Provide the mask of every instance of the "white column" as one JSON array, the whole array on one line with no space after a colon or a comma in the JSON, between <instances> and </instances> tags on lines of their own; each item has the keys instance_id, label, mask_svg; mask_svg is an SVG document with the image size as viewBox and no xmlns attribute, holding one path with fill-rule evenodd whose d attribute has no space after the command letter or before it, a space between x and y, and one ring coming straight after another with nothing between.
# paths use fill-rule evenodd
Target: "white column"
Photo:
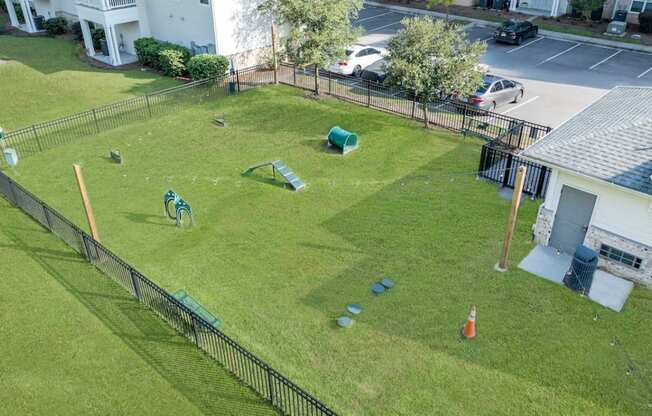
<instances>
[{"instance_id":1,"label":"white column","mask_svg":"<svg viewBox=\"0 0 652 416\"><path fill-rule=\"evenodd\" d=\"M551 17L555 17L558 15L557 10L559 7L559 0L553 0L553 4L551 8L550 15Z\"/></svg>"},{"instance_id":2,"label":"white column","mask_svg":"<svg viewBox=\"0 0 652 416\"><path fill-rule=\"evenodd\" d=\"M84 43L88 56L95 56L95 50L93 44L92 36L88 21L84 20L85 19L80 19L80 23L84 41Z\"/></svg>"},{"instance_id":3,"label":"white column","mask_svg":"<svg viewBox=\"0 0 652 416\"><path fill-rule=\"evenodd\" d=\"M520 0L511 0L510 3L510 8L509 6L510 11L516 11L517 7L517 2Z\"/></svg>"},{"instance_id":4,"label":"white column","mask_svg":"<svg viewBox=\"0 0 652 416\"><path fill-rule=\"evenodd\" d=\"M11 25L14 27L19 27L19 22L14 8L14 4L12 0L5 0L5 4L9 14Z\"/></svg>"},{"instance_id":5,"label":"white column","mask_svg":"<svg viewBox=\"0 0 652 416\"><path fill-rule=\"evenodd\" d=\"M118 66L122 64L115 29L115 25L105 25L105 35L109 50L111 61L112 66Z\"/></svg>"},{"instance_id":6,"label":"white column","mask_svg":"<svg viewBox=\"0 0 652 416\"><path fill-rule=\"evenodd\" d=\"M28 0L20 0L20 4L23 14L25 21L25 28L27 32L32 33L36 32L36 30Z\"/></svg>"}]
</instances>

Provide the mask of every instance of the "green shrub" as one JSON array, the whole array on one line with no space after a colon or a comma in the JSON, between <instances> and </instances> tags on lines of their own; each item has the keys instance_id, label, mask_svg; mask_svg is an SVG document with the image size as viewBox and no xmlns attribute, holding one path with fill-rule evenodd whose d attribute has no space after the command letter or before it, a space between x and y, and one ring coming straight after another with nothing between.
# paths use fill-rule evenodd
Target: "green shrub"
<instances>
[{"instance_id":1,"label":"green shrub","mask_svg":"<svg viewBox=\"0 0 652 416\"><path fill-rule=\"evenodd\" d=\"M184 75L186 72L186 66L184 63L184 56L183 52L175 49L165 49L160 52L158 57L159 65L160 69L168 76L175 77Z\"/></svg>"},{"instance_id":2,"label":"green shrub","mask_svg":"<svg viewBox=\"0 0 652 416\"><path fill-rule=\"evenodd\" d=\"M641 33L652 33L652 11L646 11L639 14L639 22L640 26L639 29Z\"/></svg>"},{"instance_id":3,"label":"green shrub","mask_svg":"<svg viewBox=\"0 0 652 416\"><path fill-rule=\"evenodd\" d=\"M229 67L229 62L227 58L221 55L201 54L191 58L187 66L188 71L194 80L225 76Z\"/></svg>"},{"instance_id":4,"label":"green shrub","mask_svg":"<svg viewBox=\"0 0 652 416\"><path fill-rule=\"evenodd\" d=\"M134 43L136 53L138 57L139 62L143 65L152 67L156 67L158 60L159 47L159 42L154 39L150 37L137 39Z\"/></svg>"},{"instance_id":5,"label":"green shrub","mask_svg":"<svg viewBox=\"0 0 652 416\"><path fill-rule=\"evenodd\" d=\"M189 60L191 56L190 50L182 46L175 44L167 42L159 42L158 50L157 69L164 70L161 60L161 55L163 52L172 51L178 52L180 55L181 62L185 67Z\"/></svg>"},{"instance_id":6,"label":"green shrub","mask_svg":"<svg viewBox=\"0 0 652 416\"><path fill-rule=\"evenodd\" d=\"M66 33L68 28L68 24L65 18L58 16L60 17L49 18L51 19L46 20L43 24L44 29L51 35L60 35Z\"/></svg>"},{"instance_id":7,"label":"green shrub","mask_svg":"<svg viewBox=\"0 0 652 416\"><path fill-rule=\"evenodd\" d=\"M97 50L101 49L100 41L104 39L105 39L105 33L103 28L95 28L91 30L91 35L93 43L93 47Z\"/></svg>"}]
</instances>

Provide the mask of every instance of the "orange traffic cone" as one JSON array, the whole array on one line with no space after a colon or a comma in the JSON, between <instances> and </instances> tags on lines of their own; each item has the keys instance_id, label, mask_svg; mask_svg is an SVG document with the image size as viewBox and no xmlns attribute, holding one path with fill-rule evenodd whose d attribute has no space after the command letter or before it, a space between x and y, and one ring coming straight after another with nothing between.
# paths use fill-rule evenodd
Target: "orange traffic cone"
<instances>
[{"instance_id":1,"label":"orange traffic cone","mask_svg":"<svg viewBox=\"0 0 652 416\"><path fill-rule=\"evenodd\" d=\"M473 339L477 336L476 329L476 306L472 304L469 314L468 318L463 328L462 335L465 339Z\"/></svg>"}]
</instances>

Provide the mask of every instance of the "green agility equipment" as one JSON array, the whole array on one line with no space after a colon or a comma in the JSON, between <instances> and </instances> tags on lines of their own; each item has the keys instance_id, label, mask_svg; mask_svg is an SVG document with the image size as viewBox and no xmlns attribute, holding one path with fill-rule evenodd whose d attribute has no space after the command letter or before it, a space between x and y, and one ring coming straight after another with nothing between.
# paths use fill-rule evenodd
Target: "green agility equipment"
<instances>
[{"instance_id":1,"label":"green agility equipment","mask_svg":"<svg viewBox=\"0 0 652 416\"><path fill-rule=\"evenodd\" d=\"M176 225L181 226L184 213L188 217L191 225L193 224L192 208L186 201L181 198L182 197L172 190L169 190L164 196L164 207L165 215L172 219L176 219Z\"/></svg>"},{"instance_id":2,"label":"green agility equipment","mask_svg":"<svg viewBox=\"0 0 652 416\"><path fill-rule=\"evenodd\" d=\"M221 323L219 319L217 318L200 304L191 296L184 290L179 290L173 294L173 297L179 301L184 305L194 312L204 320L212 326L217 329Z\"/></svg>"},{"instance_id":3,"label":"green agility equipment","mask_svg":"<svg viewBox=\"0 0 652 416\"><path fill-rule=\"evenodd\" d=\"M251 174L255 170L267 166L272 166L274 178L275 176L277 171L290 185L296 192L302 189L306 186L304 182L292 171L289 168L289 167L280 160L275 160L277 161L267 162L252 166L242 172L242 176Z\"/></svg>"},{"instance_id":4,"label":"green agility equipment","mask_svg":"<svg viewBox=\"0 0 652 416\"><path fill-rule=\"evenodd\" d=\"M358 136L354 133L345 130L338 126L334 126L336 127L331 128L326 138L327 146L333 146L339 148L342 152L342 154L346 154L358 148Z\"/></svg>"}]
</instances>

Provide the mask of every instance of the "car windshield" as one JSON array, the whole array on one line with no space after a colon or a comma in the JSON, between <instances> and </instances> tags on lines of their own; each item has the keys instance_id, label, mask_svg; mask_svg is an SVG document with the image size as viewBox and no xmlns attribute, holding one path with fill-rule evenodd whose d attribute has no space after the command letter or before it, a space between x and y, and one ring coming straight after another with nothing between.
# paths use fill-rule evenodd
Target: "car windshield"
<instances>
[{"instance_id":1,"label":"car windshield","mask_svg":"<svg viewBox=\"0 0 652 416\"><path fill-rule=\"evenodd\" d=\"M490 87L492 83L491 81L484 81L483 85L477 90L476 94L479 95L486 93Z\"/></svg>"},{"instance_id":2,"label":"car windshield","mask_svg":"<svg viewBox=\"0 0 652 416\"><path fill-rule=\"evenodd\" d=\"M350 49L346 49L346 55L347 57L351 56L354 52L354 50Z\"/></svg>"},{"instance_id":3,"label":"car windshield","mask_svg":"<svg viewBox=\"0 0 652 416\"><path fill-rule=\"evenodd\" d=\"M506 29L511 30L515 29L517 27L518 23L513 21L506 21L508 22L504 22L501 26L502 29Z\"/></svg>"}]
</instances>

